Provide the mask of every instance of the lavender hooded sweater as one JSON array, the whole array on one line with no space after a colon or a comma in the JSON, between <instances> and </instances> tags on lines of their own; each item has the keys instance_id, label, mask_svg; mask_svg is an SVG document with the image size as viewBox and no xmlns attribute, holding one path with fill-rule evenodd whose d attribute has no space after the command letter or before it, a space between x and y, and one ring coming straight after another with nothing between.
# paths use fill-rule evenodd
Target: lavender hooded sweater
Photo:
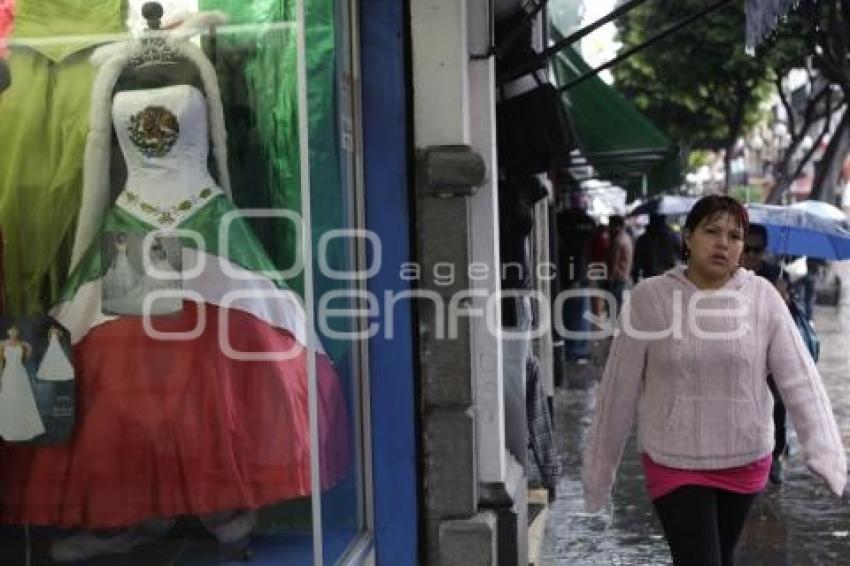
<instances>
[{"instance_id":1,"label":"lavender hooded sweater","mask_svg":"<svg viewBox=\"0 0 850 566\"><path fill-rule=\"evenodd\" d=\"M822 380L781 297L769 282L740 267L720 291L701 291L684 276L683 266L640 282L628 298L599 387L594 418L586 439L583 474L585 505L589 513L601 510L610 494L623 449L637 413L639 449L661 465L684 469L721 469L746 465L771 453L774 441L772 413L774 403L765 378L771 372L799 436L808 467L823 478L835 495L842 495L847 477L846 455Z\"/></svg>"}]
</instances>

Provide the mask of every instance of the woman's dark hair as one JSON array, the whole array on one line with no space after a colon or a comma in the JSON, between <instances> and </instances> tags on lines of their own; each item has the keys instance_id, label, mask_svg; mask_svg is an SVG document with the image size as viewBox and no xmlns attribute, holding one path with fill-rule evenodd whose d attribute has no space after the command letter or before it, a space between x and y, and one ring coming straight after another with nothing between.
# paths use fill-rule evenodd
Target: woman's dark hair
<instances>
[{"instance_id":1,"label":"woman's dark hair","mask_svg":"<svg viewBox=\"0 0 850 566\"><path fill-rule=\"evenodd\" d=\"M709 219L723 213L727 213L737 221L741 228L745 237L749 229L749 223L748 214L744 206L737 200L731 197L722 195L708 195L697 201L691 209L686 219L684 229L692 233L704 220ZM685 257L689 257L689 253L683 239L682 245Z\"/></svg>"}]
</instances>

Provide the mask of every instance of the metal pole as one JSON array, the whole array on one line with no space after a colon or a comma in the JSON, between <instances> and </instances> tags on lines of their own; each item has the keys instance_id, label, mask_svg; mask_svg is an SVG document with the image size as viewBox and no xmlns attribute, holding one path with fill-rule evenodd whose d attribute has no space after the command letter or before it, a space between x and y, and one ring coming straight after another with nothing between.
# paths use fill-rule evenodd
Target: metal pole
<instances>
[{"instance_id":1,"label":"metal pole","mask_svg":"<svg viewBox=\"0 0 850 566\"><path fill-rule=\"evenodd\" d=\"M662 40L668 36L680 30L690 24L700 19L732 2L732 0L720 0L706 8L690 16L684 18L665 30L654 36L645 42L627 50L616 57L558 88L559 91L563 92L597 75L601 72L616 65L631 56Z\"/></svg>"},{"instance_id":2,"label":"metal pole","mask_svg":"<svg viewBox=\"0 0 850 566\"><path fill-rule=\"evenodd\" d=\"M533 65L547 60L553 55L613 20L633 9L648 0L629 0L605 16L561 40L525 61L522 67L509 69L504 75L512 77L521 71ZM495 48L497 56L502 54L503 50L502 44ZM503 44L507 45L513 39L509 36Z\"/></svg>"},{"instance_id":3,"label":"metal pole","mask_svg":"<svg viewBox=\"0 0 850 566\"><path fill-rule=\"evenodd\" d=\"M471 60L481 60L488 59L496 54L495 37L495 0L489 0L488 5L488 20L489 28L488 47L486 53L472 54L470 57Z\"/></svg>"},{"instance_id":4,"label":"metal pole","mask_svg":"<svg viewBox=\"0 0 850 566\"><path fill-rule=\"evenodd\" d=\"M560 40L540 53L539 56L542 59L548 59L552 55L573 44L597 29L616 19L642 4L648 0L629 0L598 20Z\"/></svg>"},{"instance_id":5,"label":"metal pole","mask_svg":"<svg viewBox=\"0 0 850 566\"><path fill-rule=\"evenodd\" d=\"M312 246L313 242L310 162L308 85L307 68L306 13L305 0L296 0L296 22L298 135L300 164L301 209L304 235L300 252L304 261L304 306L306 313L306 341L307 402L310 444L309 448L311 480L310 492L313 557L313 566L320 566L324 565L322 506L321 461L321 449L319 429L319 400L316 361L317 352L310 346L310 337L314 335L315 307Z\"/></svg>"}]
</instances>

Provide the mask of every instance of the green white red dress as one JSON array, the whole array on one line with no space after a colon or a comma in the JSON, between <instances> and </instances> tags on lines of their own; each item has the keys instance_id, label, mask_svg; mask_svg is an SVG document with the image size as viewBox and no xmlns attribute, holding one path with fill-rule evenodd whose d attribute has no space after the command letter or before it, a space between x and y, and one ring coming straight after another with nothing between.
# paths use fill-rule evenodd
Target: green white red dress
<instances>
[{"instance_id":1,"label":"green white red dress","mask_svg":"<svg viewBox=\"0 0 850 566\"><path fill-rule=\"evenodd\" d=\"M113 102L113 121L128 168L127 188L103 219L101 232L141 237L153 231L179 229L193 234L182 238L182 290L187 293L180 313L148 318L133 316L110 316L102 311L103 278L110 266L100 240L94 241L71 275L53 315L71 332L77 387L77 424L69 444L45 447L5 446L0 451L0 520L7 523L104 528L133 525L148 518L206 514L229 509L249 509L311 494L307 356L315 356L318 397L320 475L323 489L332 485L349 472L349 425L345 399L333 365L307 327L302 304L275 274L273 265L245 222L207 173L208 138L204 95L192 86L178 86L118 93ZM139 128L139 116L154 120Z\"/></svg>"}]
</instances>

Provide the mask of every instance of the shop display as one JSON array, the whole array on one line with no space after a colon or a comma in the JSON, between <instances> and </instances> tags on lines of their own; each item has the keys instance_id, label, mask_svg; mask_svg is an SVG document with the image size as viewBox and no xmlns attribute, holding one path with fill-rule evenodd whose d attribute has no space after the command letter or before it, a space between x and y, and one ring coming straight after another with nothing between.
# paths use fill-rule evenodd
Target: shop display
<instances>
[{"instance_id":1,"label":"shop display","mask_svg":"<svg viewBox=\"0 0 850 566\"><path fill-rule=\"evenodd\" d=\"M72 270L53 314L72 336L80 411L73 437L67 446L6 446L0 452L0 520L7 523L98 529L128 527L154 519L194 514L211 523L222 513L255 508L311 494L308 394L308 357L315 356L318 397L320 480L325 489L348 474L348 415L342 389L332 363L308 328L300 300L275 273L272 262L230 200L223 114L214 70L199 48L187 40L186 24L169 36L155 60L138 40L106 47L94 57L100 65L92 97L93 110L85 158L85 186L71 261ZM131 286L129 242L142 238L149 266L128 293L172 292L183 298L181 311L164 316L116 316L104 312L104 297ZM143 65L174 56L198 67L203 89L179 83L153 88L112 91L124 71L143 72ZM128 175L123 190L111 206L109 166L112 135L116 135ZM172 262L164 238L180 238L180 262ZM215 15L192 21L198 27L217 21ZM114 243L114 258L105 252L104 239ZM215 163L215 179L207 167L211 153Z\"/></svg>"}]
</instances>

